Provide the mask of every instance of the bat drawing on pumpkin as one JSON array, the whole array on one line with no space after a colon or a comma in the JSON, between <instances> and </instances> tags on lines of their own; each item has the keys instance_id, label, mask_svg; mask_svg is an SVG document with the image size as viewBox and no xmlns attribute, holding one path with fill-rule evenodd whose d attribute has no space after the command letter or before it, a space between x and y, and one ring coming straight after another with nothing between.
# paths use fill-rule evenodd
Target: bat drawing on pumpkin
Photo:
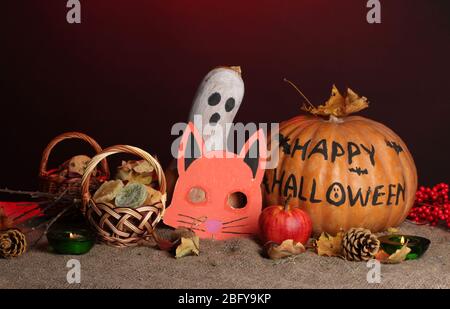
<instances>
[{"instance_id":1,"label":"bat drawing on pumpkin","mask_svg":"<svg viewBox=\"0 0 450 309\"><path fill-rule=\"evenodd\" d=\"M393 141L391 141L385 140L387 146L395 150L397 154L398 154L403 151L403 148L395 142Z\"/></svg>"},{"instance_id":2,"label":"bat drawing on pumpkin","mask_svg":"<svg viewBox=\"0 0 450 309\"><path fill-rule=\"evenodd\" d=\"M366 169L362 169L359 167L355 167L357 168L349 168L349 171L355 173L356 173L360 176L362 175L366 175L368 174L368 170Z\"/></svg>"}]
</instances>

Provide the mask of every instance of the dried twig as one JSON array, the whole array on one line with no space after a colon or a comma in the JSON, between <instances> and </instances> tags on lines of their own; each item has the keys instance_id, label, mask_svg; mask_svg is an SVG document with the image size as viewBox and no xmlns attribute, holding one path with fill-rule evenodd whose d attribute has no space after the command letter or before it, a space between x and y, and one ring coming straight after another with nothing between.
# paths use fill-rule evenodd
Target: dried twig
<instances>
[{"instance_id":1,"label":"dried twig","mask_svg":"<svg viewBox=\"0 0 450 309\"><path fill-rule=\"evenodd\" d=\"M32 244L32 248L33 247L42 239L44 235L47 235L48 231L53 224L65 213L71 208L74 206L72 205L70 205L66 207L60 212L51 220L45 224L41 224L37 226L32 228L32 232L33 231L39 228L44 225L46 226L46 227L44 231L41 235L41 236L37 238L37 240Z\"/></svg>"},{"instance_id":2,"label":"dried twig","mask_svg":"<svg viewBox=\"0 0 450 309\"><path fill-rule=\"evenodd\" d=\"M74 198L67 194L66 196L66 194L67 190L63 191L63 193L61 194L54 194L45 192L37 191L12 190L7 188L3 188L5 189L0 189L0 193L14 194L19 195L27 195L31 197L32 198L46 198L52 200L59 200L57 201L66 200L72 202L79 202L82 200Z\"/></svg>"},{"instance_id":3,"label":"dried twig","mask_svg":"<svg viewBox=\"0 0 450 309\"><path fill-rule=\"evenodd\" d=\"M31 231L35 231L45 226L44 231L31 246L33 247L41 240L44 235L46 235L51 226L59 219L70 209L76 205L81 200L72 197L68 195L66 190L59 194L54 194L37 191L12 190L7 188L3 189L0 189L0 193L16 194L21 195L26 195L32 198L43 198L46 200L37 202L38 206L26 211L13 219L15 221L28 214L39 209L42 214L46 214L44 213L58 204L69 204L60 211L49 221L45 221L31 228Z\"/></svg>"},{"instance_id":4,"label":"dried twig","mask_svg":"<svg viewBox=\"0 0 450 309\"><path fill-rule=\"evenodd\" d=\"M55 205L56 203L60 202L78 204L82 200L74 198L67 194L67 189L60 194L53 194L44 192L36 191L10 190L12 189L4 188L6 189L0 189L0 193L14 194L19 195L26 195L32 198L46 198L46 200L37 202L38 207L29 210L12 219L15 221L28 214L40 208L41 212L44 212ZM42 208L39 206L47 203L51 203L50 204Z\"/></svg>"},{"instance_id":5,"label":"dried twig","mask_svg":"<svg viewBox=\"0 0 450 309\"><path fill-rule=\"evenodd\" d=\"M17 190L13 190L6 188L2 189L0 189L0 193L16 194L21 195L27 195L33 198L49 198L53 199L58 197L58 195L54 194L37 191L31 191Z\"/></svg>"}]
</instances>

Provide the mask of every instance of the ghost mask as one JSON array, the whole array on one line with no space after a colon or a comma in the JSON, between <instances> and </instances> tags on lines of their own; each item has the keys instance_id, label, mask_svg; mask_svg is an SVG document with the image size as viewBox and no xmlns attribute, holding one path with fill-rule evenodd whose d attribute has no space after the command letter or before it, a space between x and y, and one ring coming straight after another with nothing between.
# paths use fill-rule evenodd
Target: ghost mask
<instances>
[{"instance_id":1,"label":"ghost mask","mask_svg":"<svg viewBox=\"0 0 450 309\"><path fill-rule=\"evenodd\" d=\"M189 121L194 123L198 130L202 132L206 150L222 150L226 149L226 143L230 128L227 124L232 124L243 99L244 93L244 83L242 79L240 67L220 67L212 70L206 75L199 86L193 102L189 117Z\"/></svg>"}]
</instances>

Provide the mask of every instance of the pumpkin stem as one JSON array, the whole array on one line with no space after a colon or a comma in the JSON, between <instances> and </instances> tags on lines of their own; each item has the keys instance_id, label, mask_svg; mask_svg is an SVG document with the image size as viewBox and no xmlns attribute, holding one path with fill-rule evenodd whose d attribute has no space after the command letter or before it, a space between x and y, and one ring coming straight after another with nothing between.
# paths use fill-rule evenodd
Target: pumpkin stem
<instances>
[{"instance_id":1,"label":"pumpkin stem","mask_svg":"<svg viewBox=\"0 0 450 309\"><path fill-rule=\"evenodd\" d=\"M330 115L329 120L330 122L335 123L342 123L343 121L342 119L337 117L333 115Z\"/></svg>"},{"instance_id":2,"label":"pumpkin stem","mask_svg":"<svg viewBox=\"0 0 450 309\"><path fill-rule=\"evenodd\" d=\"M315 107L308 99L300 90L294 83L289 80L285 78L283 80L292 86L303 98L309 105L309 107L303 105L302 109L305 108L309 108L314 109Z\"/></svg>"},{"instance_id":3,"label":"pumpkin stem","mask_svg":"<svg viewBox=\"0 0 450 309\"><path fill-rule=\"evenodd\" d=\"M284 210L287 211L289 210L289 202L292 197L292 195L289 195L286 199L284 205Z\"/></svg>"}]
</instances>

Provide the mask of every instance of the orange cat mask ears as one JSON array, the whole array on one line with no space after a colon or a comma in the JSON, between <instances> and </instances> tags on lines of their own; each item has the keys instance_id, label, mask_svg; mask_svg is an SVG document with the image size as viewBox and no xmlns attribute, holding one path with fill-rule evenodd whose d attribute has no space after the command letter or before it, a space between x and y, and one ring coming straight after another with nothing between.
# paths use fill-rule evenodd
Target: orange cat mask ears
<instances>
[{"instance_id":1,"label":"orange cat mask ears","mask_svg":"<svg viewBox=\"0 0 450 309\"><path fill-rule=\"evenodd\" d=\"M256 181L261 182L264 175L265 166L267 157L266 141L264 133L262 129L260 129L252 135L243 146L238 157L242 158L252 171L253 172L253 176Z\"/></svg>"},{"instance_id":2,"label":"orange cat mask ears","mask_svg":"<svg viewBox=\"0 0 450 309\"><path fill-rule=\"evenodd\" d=\"M224 151L213 151L207 152L205 146L204 140L193 123L189 122L184 132L179 145L177 166L179 174L184 173L188 168L192 162L201 157L212 158L212 157L221 158L219 157L228 158L235 157L242 158L252 171L254 177L257 181L261 181L264 174L265 164L267 157L266 139L263 131L261 128L251 136L246 142L238 155Z\"/></svg>"},{"instance_id":3,"label":"orange cat mask ears","mask_svg":"<svg viewBox=\"0 0 450 309\"><path fill-rule=\"evenodd\" d=\"M177 163L178 173L180 174L184 173L191 163L197 158L201 157L206 151L204 142L198 131L193 123L189 122L183 133L179 146L178 153L178 158Z\"/></svg>"}]
</instances>

